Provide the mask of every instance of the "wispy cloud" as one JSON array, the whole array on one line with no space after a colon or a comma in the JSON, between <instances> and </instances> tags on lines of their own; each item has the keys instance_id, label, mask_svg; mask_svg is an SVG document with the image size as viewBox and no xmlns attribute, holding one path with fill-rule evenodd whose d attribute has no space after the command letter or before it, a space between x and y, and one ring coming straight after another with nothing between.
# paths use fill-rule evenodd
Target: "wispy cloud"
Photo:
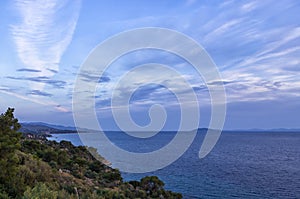
<instances>
[{"instance_id":1,"label":"wispy cloud","mask_svg":"<svg viewBox=\"0 0 300 199\"><path fill-rule=\"evenodd\" d=\"M285 33L281 39L277 41L270 44L267 49L259 53L261 54L258 55L264 55L271 52L288 43L300 37L300 27L297 27L290 30L286 33Z\"/></svg>"},{"instance_id":2,"label":"wispy cloud","mask_svg":"<svg viewBox=\"0 0 300 199\"><path fill-rule=\"evenodd\" d=\"M52 96L52 94L45 92L37 90L32 90L26 94L31 95L43 96L50 97Z\"/></svg>"},{"instance_id":3,"label":"wispy cloud","mask_svg":"<svg viewBox=\"0 0 300 199\"><path fill-rule=\"evenodd\" d=\"M258 2L254 1L247 3L243 5L242 4L241 10L245 12L247 12L251 11L256 8Z\"/></svg>"},{"instance_id":4,"label":"wispy cloud","mask_svg":"<svg viewBox=\"0 0 300 199\"><path fill-rule=\"evenodd\" d=\"M53 73L58 73L58 70L51 69L47 68L47 70Z\"/></svg>"},{"instance_id":5,"label":"wispy cloud","mask_svg":"<svg viewBox=\"0 0 300 199\"><path fill-rule=\"evenodd\" d=\"M23 80L39 83L46 84L50 85L55 88L64 88L64 87L66 84L66 82L61 80L57 80L51 79L50 78L45 76L33 77L16 77L8 76L5 78L16 80Z\"/></svg>"},{"instance_id":6,"label":"wispy cloud","mask_svg":"<svg viewBox=\"0 0 300 199\"><path fill-rule=\"evenodd\" d=\"M50 76L59 70L59 64L62 56L72 39L79 14L80 4L79 0L70 1L66 0L42 1L20 0L15 0L15 6L20 16L20 23L11 26L12 35L15 42L17 53L24 66L28 70L34 70L39 71L39 76Z\"/></svg>"},{"instance_id":7,"label":"wispy cloud","mask_svg":"<svg viewBox=\"0 0 300 199\"><path fill-rule=\"evenodd\" d=\"M43 100L32 97L29 97L22 94L20 94L8 89L0 89L0 92L5 94L10 95L17 98L32 102L38 104L46 106L50 106L57 110L61 112L69 112L69 110L54 102L50 101L48 101L44 99Z\"/></svg>"},{"instance_id":8,"label":"wispy cloud","mask_svg":"<svg viewBox=\"0 0 300 199\"><path fill-rule=\"evenodd\" d=\"M206 36L205 40L208 40L215 39L219 36L223 34L231 29L235 26L239 24L240 23L242 23L243 19L234 19L232 20L227 22L218 27Z\"/></svg>"},{"instance_id":9,"label":"wispy cloud","mask_svg":"<svg viewBox=\"0 0 300 199\"><path fill-rule=\"evenodd\" d=\"M111 80L110 77L109 77L105 74L102 76L100 77L94 73L97 73L94 71L81 71L80 75L79 73L80 78L84 81L91 82L97 82L102 83L109 82Z\"/></svg>"},{"instance_id":10,"label":"wispy cloud","mask_svg":"<svg viewBox=\"0 0 300 199\"><path fill-rule=\"evenodd\" d=\"M22 0L14 0L13 6L17 12L17 22L11 25L10 29L15 45L18 56L23 66L16 71L22 73L22 76L12 75L5 77L9 81L24 81L25 85L23 89L9 90L2 88L0 92L25 100L47 106L51 106L58 111L67 112L69 111L57 103L48 98L55 95L50 91L63 88L67 85L66 81L57 79L61 58L72 40L79 15L81 0L60 0L44 1ZM51 85L47 92L43 91L45 85ZM17 82L14 82L13 85L21 85ZM56 80L51 76L56 75ZM28 83L27 88L25 83Z\"/></svg>"},{"instance_id":11,"label":"wispy cloud","mask_svg":"<svg viewBox=\"0 0 300 199\"><path fill-rule=\"evenodd\" d=\"M19 72L41 72L41 70L32 69L22 68L20 69L16 70Z\"/></svg>"}]
</instances>

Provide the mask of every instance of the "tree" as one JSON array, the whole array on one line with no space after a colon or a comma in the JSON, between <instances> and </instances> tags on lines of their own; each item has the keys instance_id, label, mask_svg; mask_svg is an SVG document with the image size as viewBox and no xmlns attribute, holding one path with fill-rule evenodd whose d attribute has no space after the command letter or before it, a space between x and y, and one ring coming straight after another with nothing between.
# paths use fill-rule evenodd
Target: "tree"
<instances>
[{"instance_id":1,"label":"tree","mask_svg":"<svg viewBox=\"0 0 300 199\"><path fill-rule=\"evenodd\" d=\"M30 189L30 188L26 190L24 194L23 199L41 199L39 198L48 199L57 199L58 193L57 191L53 191L49 189L47 185L43 183L37 183L37 184L34 188Z\"/></svg>"},{"instance_id":2,"label":"tree","mask_svg":"<svg viewBox=\"0 0 300 199\"><path fill-rule=\"evenodd\" d=\"M159 194L162 189L163 191L164 183L156 176L147 176L141 179L141 187L146 190L148 194L152 195L156 195L158 192Z\"/></svg>"},{"instance_id":3,"label":"tree","mask_svg":"<svg viewBox=\"0 0 300 199\"><path fill-rule=\"evenodd\" d=\"M17 132L21 126L20 125L17 119L13 117L15 116L13 115L14 109L12 108L8 108L6 112L6 113L0 115L0 149L1 153L0 155L1 159L4 158L11 157L12 154L18 149L20 149L20 145L21 133Z\"/></svg>"},{"instance_id":4,"label":"tree","mask_svg":"<svg viewBox=\"0 0 300 199\"><path fill-rule=\"evenodd\" d=\"M12 180L16 180L15 176L17 172L18 168L18 157L15 152L20 148L20 144L21 134L17 132L19 130L20 126L17 119L13 116L14 108L8 108L6 112L0 115L0 172L0 183L9 189L5 191L11 195L15 192L15 187L8 187L4 185L8 185L15 184Z\"/></svg>"}]
</instances>

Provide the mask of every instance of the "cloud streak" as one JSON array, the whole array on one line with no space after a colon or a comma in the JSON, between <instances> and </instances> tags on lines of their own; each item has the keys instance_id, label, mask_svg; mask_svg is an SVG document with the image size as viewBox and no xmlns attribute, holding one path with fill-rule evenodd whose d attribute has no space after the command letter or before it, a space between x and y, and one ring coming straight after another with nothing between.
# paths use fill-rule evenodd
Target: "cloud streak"
<instances>
[{"instance_id":1,"label":"cloud streak","mask_svg":"<svg viewBox=\"0 0 300 199\"><path fill-rule=\"evenodd\" d=\"M26 94L31 95L42 96L51 97L52 95L52 94L45 92L44 92L37 90L33 90L29 92Z\"/></svg>"},{"instance_id":2,"label":"cloud streak","mask_svg":"<svg viewBox=\"0 0 300 199\"><path fill-rule=\"evenodd\" d=\"M54 88L64 88L66 84L66 82L61 80L57 80L51 79L45 76L35 77L15 77L10 76L6 77L6 78L14 80L25 80L38 83L46 84L50 85Z\"/></svg>"},{"instance_id":3,"label":"cloud streak","mask_svg":"<svg viewBox=\"0 0 300 199\"><path fill-rule=\"evenodd\" d=\"M0 89L0 93L2 93L13 96L14 97L28 101L38 104L46 106L50 106L57 110L61 112L69 112L69 110L67 108L61 107L62 106L58 104L51 101L37 99L32 97L28 97L24 95L20 94L17 93L7 89Z\"/></svg>"},{"instance_id":4,"label":"cloud streak","mask_svg":"<svg viewBox=\"0 0 300 199\"><path fill-rule=\"evenodd\" d=\"M14 3L20 17L20 21L18 24L11 26L11 31L18 55L26 70L36 71L39 76L52 76L54 72L59 70L59 63L64 52L70 43L71 42L79 14L80 4L79 0L72 1L64 0L45 1L17 0Z\"/></svg>"},{"instance_id":5,"label":"cloud streak","mask_svg":"<svg viewBox=\"0 0 300 199\"><path fill-rule=\"evenodd\" d=\"M32 69L22 68L20 69L16 70L19 72L41 72L41 70Z\"/></svg>"}]
</instances>

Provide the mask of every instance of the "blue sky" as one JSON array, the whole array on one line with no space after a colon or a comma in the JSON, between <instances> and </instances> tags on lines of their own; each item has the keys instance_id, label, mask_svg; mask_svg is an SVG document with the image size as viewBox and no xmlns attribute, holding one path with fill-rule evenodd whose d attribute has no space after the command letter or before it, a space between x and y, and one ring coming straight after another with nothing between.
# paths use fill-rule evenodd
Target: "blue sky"
<instances>
[{"instance_id":1,"label":"blue sky","mask_svg":"<svg viewBox=\"0 0 300 199\"><path fill-rule=\"evenodd\" d=\"M22 121L39 121L74 126L72 112L72 93L75 80L81 65L89 54L99 43L116 34L133 28L154 27L169 28L183 33L192 38L204 47L218 67L226 89L227 103L226 129L273 128L300 128L300 14L300 2L296 0L276 1L236 1L232 0L224 1L193 0L181 1L103 1L81 0L25 1L0 1L0 80L0 109L2 113L8 107L15 107L17 117ZM207 127L210 117L210 97L205 83L189 64L179 57L166 52L154 50L141 50L122 57L111 64L99 82L95 96L96 111L100 122L104 128L111 129L116 128L111 112L111 98L112 90L124 73L137 65L154 62L170 66L182 73L197 93L201 115L200 126ZM123 85L122 93L132 88L132 83L137 81L141 82L140 86L134 93L130 101L131 115L136 124L145 125L149 123L148 110L152 104L158 103L166 107L168 118L165 129L176 129L180 118L178 104L174 95L163 86L151 84L145 84L144 80L154 77L167 79L172 77L150 71ZM100 78L87 71L84 75L87 81Z\"/></svg>"}]
</instances>

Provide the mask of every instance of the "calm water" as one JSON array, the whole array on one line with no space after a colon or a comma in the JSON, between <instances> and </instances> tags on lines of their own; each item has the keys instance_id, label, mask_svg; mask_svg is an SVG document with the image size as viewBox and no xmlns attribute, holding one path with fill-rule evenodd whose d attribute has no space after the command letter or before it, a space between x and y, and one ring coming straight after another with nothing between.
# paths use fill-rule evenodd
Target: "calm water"
<instances>
[{"instance_id":1,"label":"calm water","mask_svg":"<svg viewBox=\"0 0 300 199\"><path fill-rule=\"evenodd\" d=\"M217 144L211 153L203 159L198 159L198 154L205 132L198 133L196 138L187 152L179 159L168 167L151 173L141 174L122 173L125 180L132 180L139 179L146 175L156 175L166 183L166 188L175 191L183 193L184 198L300 198L300 133L266 133L226 132L222 134ZM121 133L112 132L107 134L114 143L127 150L134 151L149 151L157 149L163 146L173 138L174 133L168 132L160 133L152 138L140 140L129 137L125 134ZM60 134L55 136L51 139L62 140L68 140L77 145L81 144L80 140L77 134Z\"/></svg>"}]
</instances>

